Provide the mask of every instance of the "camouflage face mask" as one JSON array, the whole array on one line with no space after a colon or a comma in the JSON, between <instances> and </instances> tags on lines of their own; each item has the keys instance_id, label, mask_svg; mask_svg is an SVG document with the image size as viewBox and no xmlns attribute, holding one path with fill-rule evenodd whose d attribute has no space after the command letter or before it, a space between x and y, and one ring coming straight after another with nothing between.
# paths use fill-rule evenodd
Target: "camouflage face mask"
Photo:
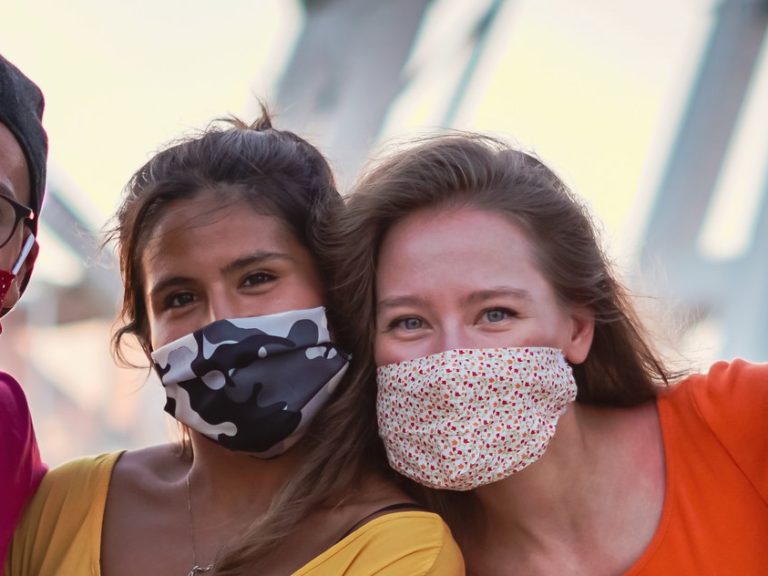
<instances>
[{"instance_id":1,"label":"camouflage face mask","mask_svg":"<svg viewBox=\"0 0 768 576\"><path fill-rule=\"evenodd\" d=\"M324 307L263 316L220 320L155 350L152 354L155 369L161 380L167 396L165 410L175 418L205 436L232 450L246 452L265 459L280 455L296 443L317 413L328 400L347 368L350 356L334 346L330 339Z\"/></svg>"}]
</instances>

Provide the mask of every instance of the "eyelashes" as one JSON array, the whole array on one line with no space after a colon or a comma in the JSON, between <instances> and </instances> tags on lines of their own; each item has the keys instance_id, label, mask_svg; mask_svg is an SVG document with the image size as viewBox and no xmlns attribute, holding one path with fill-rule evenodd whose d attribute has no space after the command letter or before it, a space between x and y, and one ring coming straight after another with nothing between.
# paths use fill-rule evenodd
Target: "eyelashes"
<instances>
[{"instance_id":1,"label":"eyelashes","mask_svg":"<svg viewBox=\"0 0 768 576\"><path fill-rule=\"evenodd\" d=\"M403 316L394 319L387 324L388 331L399 329L406 331L413 331L421 329L426 326L424 320L416 316Z\"/></svg>"},{"instance_id":2,"label":"eyelashes","mask_svg":"<svg viewBox=\"0 0 768 576\"><path fill-rule=\"evenodd\" d=\"M430 328L430 324L422 317L415 315L400 315L385 324L385 332L400 331L407 333L415 332ZM520 317L520 315L515 309L504 307L493 307L482 310L475 320L476 324L501 324L507 321Z\"/></svg>"},{"instance_id":3,"label":"eyelashes","mask_svg":"<svg viewBox=\"0 0 768 576\"><path fill-rule=\"evenodd\" d=\"M497 323L514 318L519 317L519 314L513 309L502 307L496 307L487 309L482 312L481 316L490 323Z\"/></svg>"},{"instance_id":4,"label":"eyelashes","mask_svg":"<svg viewBox=\"0 0 768 576\"><path fill-rule=\"evenodd\" d=\"M165 310L169 309L180 308L193 302L194 302L194 295L190 292L176 292L162 299L162 309Z\"/></svg>"},{"instance_id":5,"label":"eyelashes","mask_svg":"<svg viewBox=\"0 0 768 576\"><path fill-rule=\"evenodd\" d=\"M279 279L279 275L272 272L260 270L246 274L240 279L238 286L238 290L244 290L244 294L251 294L255 295L265 291L269 285L275 282ZM199 294L196 287L191 282L188 289L182 289L171 292L160 299L160 310L164 311L184 308L193 304L199 300Z\"/></svg>"},{"instance_id":6,"label":"eyelashes","mask_svg":"<svg viewBox=\"0 0 768 576\"><path fill-rule=\"evenodd\" d=\"M270 272L262 271L257 272L246 275L240 285L247 287L252 286L259 286L277 280L278 276Z\"/></svg>"}]
</instances>

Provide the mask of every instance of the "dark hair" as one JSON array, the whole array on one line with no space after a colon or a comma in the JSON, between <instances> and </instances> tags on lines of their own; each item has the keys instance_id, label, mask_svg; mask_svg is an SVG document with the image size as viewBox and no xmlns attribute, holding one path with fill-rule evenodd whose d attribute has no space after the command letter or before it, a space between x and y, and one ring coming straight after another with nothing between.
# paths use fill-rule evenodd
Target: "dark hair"
<instances>
[{"instance_id":1,"label":"dark hair","mask_svg":"<svg viewBox=\"0 0 768 576\"><path fill-rule=\"evenodd\" d=\"M280 219L311 254L325 283L329 285L329 263L323 251L318 248L318 231L329 226L328 220L336 217L343 208L343 202L336 189L332 171L322 154L313 146L293 133L273 129L269 115L265 113L250 126L235 118L226 119L213 124L201 134L180 141L157 154L133 175L126 187L124 197L116 216L117 223L108 236L116 242L124 288L121 318L124 323L113 336L113 349L119 358L126 361L120 345L127 334L135 335L146 354L150 353L149 330L141 265L141 257L153 229L167 212L168 205L178 200L194 198L202 192L213 194L223 205L244 200L258 212Z\"/></svg>"},{"instance_id":2,"label":"dark hair","mask_svg":"<svg viewBox=\"0 0 768 576\"><path fill-rule=\"evenodd\" d=\"M39 88L16 67L0 54L0 123L6 125L19 143L26 158L30 179L30 207L34 210L36 218L27 225L35 234L45 191L47 150L48 152L47 136L42 124L44 105L44 97Z\"/></svg>"},{"instance_id":3,"label":"dark hair","mask_svg":"<svg viewBox=\"0 0 768 576\"><path fill-rule=\"evenodd\" d=\"M113 336L113 349L122 360L121 344L125 335L134 334L146 353L150 354L150 339L141 265L141 257L153 229L167 212L170 204L181 199L192 199L202 192L215 194L224 204L245 200L258 212L281 219L312 255L326 287L330 286L331 271L328 253L324 247L336 230L337 219L345 205L336 189L331 169L323 156L315 147L291 132L273 129L268 115L265 111L261 118L251 125L232 119L214 124L201 134L183 140L160 152L135 173L127 185L124 199L116 215L117 223L108 238L116 242L125 291L121 315L124 324ZM215 574L251 574L308 513L325 504L335 505L353 491L364 473L375 469L386 470L386 460L377 443L373 398L368 388L350 388L351 380L344 377L330 402L315 419L302 440L306 455L301 466L275 496L267 513L255 521L242 537L222 550L216 562ZM336 307L328 300L328 323L334 328L342 323L334 313Z\"/></svg>"},{"instance_id":4,"label":"dark hair","mask_svg":"<svg viewBox=\"0 0 768 576\"><path fill-rule=\"evenodd\" d=\"M358 344L353 351L359 364L371 364L375 313L375 277L379 247L388 230L400 219L420 209L466 206L504 214L525 231L533 247L538 266L562 303L589 308L595 315L594 341L585 362L575 368L579 401L584 403L623 406L636 405L655 397L660 385L667 385L673 377L651 345L625 290L617 279L607 258L600 246L594 225L585 207L547 166L530 154L514 149L500 140L478 134L458 133L424 139L372 166L357 183L349 199L347 212L342 221L343 242L338 247L336 286L343 313L348 320L349 339Z\"/></svg>"},{"instance_id":5,"label":"dark hair","mask_svg":"<svg viewBox=\"0 0 768 576\"><path fill-rule=\"evenodd\" d=\"M30 200L29 207L35 211L35 218L25 224L36 235L46 187L46 166L48 150L47 134L42 124L44 108L44 97L38 86L0 54L0 122L8 128L19 144L25 156L30 179ZM20 284L20 292L24 292L31 278L33 258L28 260L27 270ZM9 310L0 310L0 317Z\"/></svg>"}]
</instances>

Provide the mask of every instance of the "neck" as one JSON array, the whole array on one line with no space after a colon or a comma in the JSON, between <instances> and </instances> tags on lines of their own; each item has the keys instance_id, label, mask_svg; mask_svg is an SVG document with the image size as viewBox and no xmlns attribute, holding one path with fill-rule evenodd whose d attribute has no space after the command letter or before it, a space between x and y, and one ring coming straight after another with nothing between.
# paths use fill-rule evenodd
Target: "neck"
<instances>
[{"instance_id":1,"label":"neck","mask_svg":"<svg viewBox=\"0 0 768 576\"><path fill-rule=\"evenodd\" d=\"M598 547L614 531L622 531L623 511L635 512L635 505L659 504L663 499L663 454L654 405L632 409L595 408L574 403L559 421L556 433L543 457L520 472L503 480L477 489L476 493L486 529L482 531L488 541L477 545L509 547L513 541L518 549L542 551L583 550L585 546ZM646 426L651 420L656 426Z\"/></svg>"},{"instance_id":2,"label":"neck","mask_svg":"<svg viewBox=\"0 0 768 576\"><path fill-rule=\"evenodd\" d=\"M195 432L190 431L194 456L189 472L189 479L196 512L199 507L201 514L210 511L213 516L217 510L222 517L236 518L242 515L252 519L266 511L275 495L290 477L295 470L302 456L300 446L294 447L282 455L271 459L262 459L229 450L211 441Z\"/></svg>"},{"instance_id":3,"label":"neck","mask_svg":"<svg viewBox=\"0 0 768 576\"><path fill-rule=\"evenodd\" d=\"M579 516L582 506L582 499L578 497L582 491L582 487L589 484L596 467L596 454L583 429L581 411L577 405L572 405L559 421L556 433L543 457L523 470L498 482L477 489L476 494L490 534L502 532L515 534L515 538L526 537L536 538L538 534L552 534L552 530L561 531L566 518Z\"/></svg>"},{"instance_id":4,"label":"neck","mask_svg":"<svg viewBox=\"0 0 768 576\"><path fill-rule=\"evenodd\" d=\"M225 544L237 534L242 534L268 510L274 497L295 471L302 457L301 446L295 446L283 455L267 460L231 451L190 430L194 458L185 479L191 536L196 564L205 568L220 552Z\"/></svg>"}]
</instances>

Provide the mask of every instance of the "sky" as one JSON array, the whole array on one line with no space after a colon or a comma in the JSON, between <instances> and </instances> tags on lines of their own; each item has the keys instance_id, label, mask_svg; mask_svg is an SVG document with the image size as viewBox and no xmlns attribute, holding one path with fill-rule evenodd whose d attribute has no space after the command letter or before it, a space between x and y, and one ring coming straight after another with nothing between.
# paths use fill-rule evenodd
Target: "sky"
<instances>
[{"instance_id":1,"label":"sky","mask_svg":"<svg viewBox=\"0 0 768 576\"><path fill-rule=\"evenodd\" d=\"M104 225L117 206L122 188L134 171L165 143L188 131L201 128L214 118L230 114L250 117L254 113L256 98L271 99L271 89L290 52L295 36L300 31L302 12L293 0L229 0L223 3L194 0L139 0L130 2L82 0L63 2L35 0L3 0L0 18L0 51L40 85L47 99L44 122L49 135L51 179L62 184L65 196L96 230ZM58 264L68 258L54 247L42 253L40 269L54 280L72 273Z\"/></svg>"}]
</instances>

